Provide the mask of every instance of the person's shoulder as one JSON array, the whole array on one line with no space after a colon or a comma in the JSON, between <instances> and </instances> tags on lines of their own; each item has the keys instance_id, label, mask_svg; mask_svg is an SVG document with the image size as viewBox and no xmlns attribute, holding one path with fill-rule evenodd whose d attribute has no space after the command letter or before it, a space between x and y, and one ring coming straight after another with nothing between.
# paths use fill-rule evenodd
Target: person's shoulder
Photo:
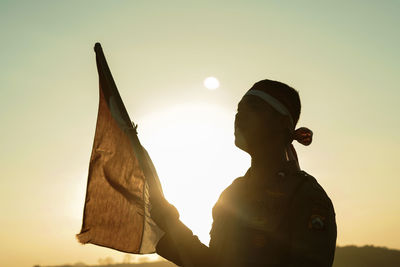
<instances>
[{"instance_id":1,"label":"person's shoulder","mask_svg":"<svg viewBox=\"0 0 400 267\"><path fill-rule=\"evenodd\" d=\"M315 198L313 197L322 198L329 198L326 192L322 186L319 183L315 177L304 171L299 171L297 175L302 177L304 179L304 183L301 191L300 192L307 195L308 197Z\"/></svg>"},{"instance_id":2,"label":"person's shoulder","mask_svg":"<svg viewBox=\"0 0 400 267\"><path fill-rule=\"evenodd\" d=\"M244 181L244 175L243 177L239 177L234 180L231 185L224 189L220 195L212 210L212 213L214 221L226 215L226 211L232 212L235 208L234 202L237 197L237 196L241 191L243 187Z\"/></svg>"},{"instance_id":3,"label":"person's shoulder","mask_svg":"<svg viewBox=\"0 0 400 267\"><path fill-rule=\"evenodd\" d=\"M220 198L225 198L228 196L236 193L242 189L244 185L245 181L245 176L241 176L233 180L233 181L228 187L223 190L220 196Z\"/></svg>"},{"instance_id":4,"label":"person's shoulder","mask_svg":"<svg viewBox=\"0 0 400 267\"><path fill-rule=\"evenodd\" d=\"M295 194L294 199L295 197L295 202L312 203L313 205L317 205L327 209L333 209L332 202L328 195L324 189L319 183L315 177L304 171L299 171L296 175L297 177L302 179L301 185Z\"/></svg>"}]
</instances>

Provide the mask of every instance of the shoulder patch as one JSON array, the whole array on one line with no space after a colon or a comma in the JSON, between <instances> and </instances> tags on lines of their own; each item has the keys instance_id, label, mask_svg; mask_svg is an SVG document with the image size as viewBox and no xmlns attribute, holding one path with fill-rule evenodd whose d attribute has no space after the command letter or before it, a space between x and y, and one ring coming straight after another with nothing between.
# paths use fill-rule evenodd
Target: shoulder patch
<instances>
[{"instance_id":1,"label":"shoulder patch","mask_svg":"<svg viewBox=\"0 0 400 267\"><path fill-rule=\"evenodd\" d=\"M326 227L326 220L329 216L329 211L330 209L328 203L325 201L318 200L314 200L311 205L312 205L311 210L308 226L309 229L314 230L318 230L320 231L325 229Z\"/></svg>"},{"instance_id":2,"label":"shoulder patch","mask_svg":"<svg viewBox=\"0 0 400 267\"><path fill-rule=\"evenodd\" d=\"M309 220L308 227L309 229L314 230L318 230L320 231L325 229L325 221L326 217L323 216L318 214L314 214L312 215L311 215Z\"/></svg>"}]
</instances>

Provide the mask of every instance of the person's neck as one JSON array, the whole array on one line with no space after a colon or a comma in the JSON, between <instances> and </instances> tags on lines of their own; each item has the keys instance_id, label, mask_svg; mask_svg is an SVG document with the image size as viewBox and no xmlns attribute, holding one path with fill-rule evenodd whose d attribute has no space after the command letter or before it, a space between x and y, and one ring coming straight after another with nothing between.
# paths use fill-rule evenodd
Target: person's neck
<instances>
[{"instance_id":1,"label":"person's neck","mask_svg":"<svg viewBox=\"0 0 400 267\"><path fill-rule=\"evenodd\" d=\"M268 145L262 148L257 149L251 156L251 172L254 179L261 180L267 180L271 179L276 176L277 173L282 170L286 162L285 148L281 146Z\"/></svg>"}]
</instances>

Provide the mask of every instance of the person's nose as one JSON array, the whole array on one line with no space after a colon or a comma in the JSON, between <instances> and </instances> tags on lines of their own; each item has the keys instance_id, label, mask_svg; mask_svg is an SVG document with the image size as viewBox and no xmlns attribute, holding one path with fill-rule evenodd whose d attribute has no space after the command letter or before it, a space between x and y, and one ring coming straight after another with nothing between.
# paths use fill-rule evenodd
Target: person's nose
<instances>
[{"instance_id":1,"label":"person's nose","mask_svg":"<svg viewBox=\"0 0 400 267\"><path fill-rule=\"evenodd\" d=\"M235 122L241 121L243 118L243 114L239 112L237 112L235 116Z\"/></svg>"},{"instance_id":2,"label":"person's nose","mask_svg":"<svg viewBox=\"0 0 400 267\"><path fill-rule=\"evenodd\" d=\"M235 128L237 127L238 117L238 113L236 113L235 116L234 120L234 124Z\"/></svg>"}]
</instances>

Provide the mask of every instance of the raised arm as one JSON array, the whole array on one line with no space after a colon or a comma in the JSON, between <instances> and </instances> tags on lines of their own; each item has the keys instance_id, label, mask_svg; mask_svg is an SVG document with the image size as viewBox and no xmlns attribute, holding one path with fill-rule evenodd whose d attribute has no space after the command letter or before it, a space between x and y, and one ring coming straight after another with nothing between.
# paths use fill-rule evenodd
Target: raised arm
<instances>
[{"instance_id":1,"label":"raised arm","mask_svg":"<svg viewBox=\"0 0 400 267\"><path fill-rule=\"evenodd\" d=\"M158 243L156 249L157 253L161 256L174 263L179 266L184 266L182 256L184 256L194 267L213 266L212 261L213 261L210 250L208 247L201 243L197 236L193 235L192 231L179 220L179 214L175 207L164 200L163 202L153 203L153 207L151 211L151 215L153 219L157 224L165 233Z\"/></svg>"}]
</instances>

